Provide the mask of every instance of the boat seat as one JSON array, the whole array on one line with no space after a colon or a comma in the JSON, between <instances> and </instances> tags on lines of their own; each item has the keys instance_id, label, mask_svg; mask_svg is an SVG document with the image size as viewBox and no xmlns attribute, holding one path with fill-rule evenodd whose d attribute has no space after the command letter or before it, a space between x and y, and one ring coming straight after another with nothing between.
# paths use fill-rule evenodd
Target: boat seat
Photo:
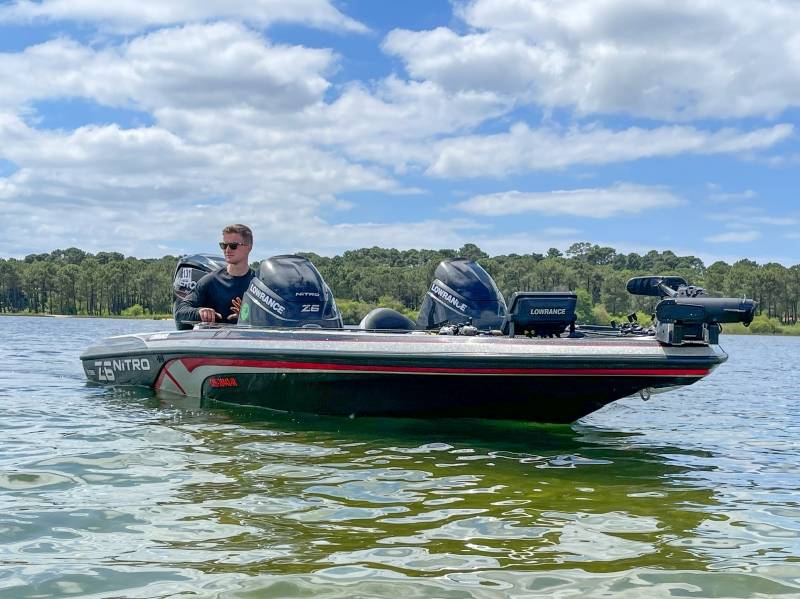
<instances>
[{"instance_id":1,"label":"boat seat","mask_svg":"<svg viewBox=\"0 0 800 599\"><path fill-rule=\"evenodd\" d=\"M415 330L416 326L414 322L399 312L390 308L380 307L374 309L367 314L361 321L358 328L366 330L395 330L410 331Z\"/></svg>"}]
</instances>

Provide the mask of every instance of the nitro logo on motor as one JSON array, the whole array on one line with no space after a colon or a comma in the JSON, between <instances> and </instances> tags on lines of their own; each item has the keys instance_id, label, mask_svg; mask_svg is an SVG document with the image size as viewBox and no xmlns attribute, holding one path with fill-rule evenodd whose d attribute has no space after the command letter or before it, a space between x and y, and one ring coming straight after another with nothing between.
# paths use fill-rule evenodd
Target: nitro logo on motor
<instances>
[{"instance_id":1,"label":"nitro logo on motor","mask_svg":"<svg viewBox=\"0 0 800 599\"><path fill-rule=\"evenodd\" d=\"M197 284L192 278L192 268L185 267L181 269L178 282L178 288L186 288L192 290L194 290Z\"/></svg>"},{"instance_id":2,"label":"nitro logo on motor","mask_svg":"<svg viewBox=\"0 0 800 599\"><path fill-rule=\"evenodd\" d=\"M148 358L129 358L127 359L99 360L94 363L96 370L98 380L102 381L111 382L116 381L116 372L150 371L151 367L150 362Z\"/></svg>"},{"instance_id":3,"label":"nitro logo on motor","mask_svg":"<svg viewBox=\"0 0 800 599\"><path fill-rule=\"evenodd\" d=\"M566 308L535 308L530 311L530 315L553 315L566 316Z\"/></svg>"},{"instance_id":4,"label":"nitro logo on motor","mask_svg":"<svg viewBox=\"0 0 800 599\"><path fill-rule=\"evenodd\" d=\"M439 298L462 312L466 311L468 306L465 302L461 302L458 298L443 289L435 283L430 287L430 292L434 294Z\"/></svg>"},{"instance_id":5,"label":"nitro logo on motor","mask_svg":"<svg viewBox=\"0 0 800 599\"><path fill-rule=\"evenodd\" d=\"M255 284L251 283L247 291L255 298L261 301L267 308L272 310L279 315L283 315L286 311L286 307L258 288Z\"/></svg>"}]
</instances>

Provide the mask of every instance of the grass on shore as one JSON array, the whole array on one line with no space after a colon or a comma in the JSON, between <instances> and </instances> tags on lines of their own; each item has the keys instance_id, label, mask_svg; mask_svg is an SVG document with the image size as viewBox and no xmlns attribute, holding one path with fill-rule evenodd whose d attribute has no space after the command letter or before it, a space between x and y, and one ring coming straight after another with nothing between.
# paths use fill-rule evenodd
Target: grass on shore
<instances>
[{"instance_id":1,"label":"grass on shore","mask_svg":"<svg viewBox=\"0 0 800 599\"><path fill-rule=\"evenodd\" d=\"M775 318L769 318L765 316L757 316L748 328L741 323L729 324L723 325L723 334L744 334L779 335L800 336L800 323L796 323L792 325L785 325Z\"/></svg>"}]
</instances>

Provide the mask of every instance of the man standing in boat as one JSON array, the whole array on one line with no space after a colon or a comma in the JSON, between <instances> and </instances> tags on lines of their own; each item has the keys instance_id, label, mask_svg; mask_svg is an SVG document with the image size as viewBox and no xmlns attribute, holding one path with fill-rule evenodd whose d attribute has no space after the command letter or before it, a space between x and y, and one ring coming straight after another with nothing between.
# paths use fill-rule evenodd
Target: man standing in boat
<instances>
[{"instance_id":1,"label":"man standing in boat","mask_svg":"<svg viewBox=\"0 0 800 599\"><path fill-rule=\"evenodd\" d=\"M203 276L198 282L194 290L183 300L178 301L175 312L176 322L237 322L242 299L254 274L253 270L249 268L249 255L252 248L253 238L251 228L242 224L233 224L225 227L222 232L223 238L219 245L224 253L226 266Z\"/></svg>"}]
</instances>

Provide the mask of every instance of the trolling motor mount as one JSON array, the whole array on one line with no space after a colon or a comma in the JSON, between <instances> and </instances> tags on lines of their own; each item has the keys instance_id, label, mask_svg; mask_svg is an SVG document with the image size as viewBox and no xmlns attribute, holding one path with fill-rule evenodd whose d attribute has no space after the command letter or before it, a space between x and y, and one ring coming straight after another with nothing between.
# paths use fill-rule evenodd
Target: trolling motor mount
<instances>
[{"instance_id":1,"label":"trolling motor mount","mask_svg":"<svg viewBox=\"0 0 800 599\"><path fill-rule=\"evenodd\" d=\"M631 278L625 287L631 294L659 297L661 298L655 309L655 336L664 345L680 345L692 343L703 344L718 344L722 323L740 323L748 327L754 318L756 304L753 300L742 298L721 298L711 297L704 288L688 285L682 277L647 276Z\"/></svg>"}]
</instances>

